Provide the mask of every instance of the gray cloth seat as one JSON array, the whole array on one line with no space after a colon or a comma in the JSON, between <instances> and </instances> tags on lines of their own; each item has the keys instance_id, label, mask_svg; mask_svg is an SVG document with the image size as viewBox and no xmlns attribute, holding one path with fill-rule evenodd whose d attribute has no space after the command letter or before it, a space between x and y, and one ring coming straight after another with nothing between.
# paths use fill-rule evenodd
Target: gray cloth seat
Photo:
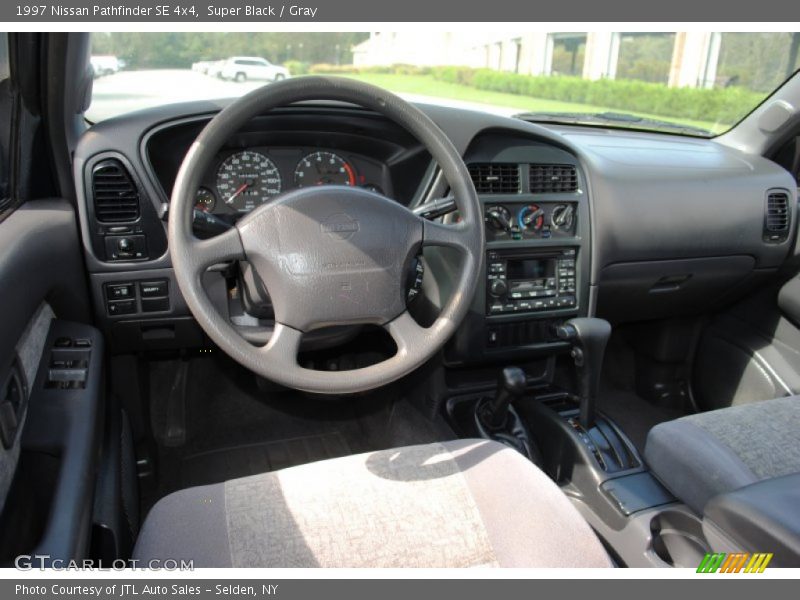
<instances>
[{"instance_id":1,"label":"gray cloth seat","mask_svg":"<svg viewBox=\"0 0 800 600\"><path fill-rule=\"evenodd\" d=\"M649 432L645 450L645 460L656 475L672 493L698 513L702 513L705 504L716 495L729 492L759 481L800 472L800 397L793 396L761 402L725 408L689 416L657 425Z\"/></svg>"},{"instance_id":2,"label":"gray cloth seat","mask_svg":"<svg viewBox=\"0 0 800 600\"><path fill-rule=\"evenodd\" d=\"M165 497L154 506L144 524L133 557L140 561L175 559L193 560L196 567L609 567L611 563L598 538L556 484L520 454L495 442L462 440L445 443L407 447L328 460L216 484L182 490Z\"/></svg>"}]
</instances>

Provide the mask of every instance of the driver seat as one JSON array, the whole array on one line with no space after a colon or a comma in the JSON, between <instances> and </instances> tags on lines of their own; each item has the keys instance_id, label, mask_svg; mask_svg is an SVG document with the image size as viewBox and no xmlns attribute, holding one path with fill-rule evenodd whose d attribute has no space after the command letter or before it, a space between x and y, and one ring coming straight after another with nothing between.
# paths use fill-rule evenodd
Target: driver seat
<instances>
[{"instance_id":1,"label":"driver seat","mask_svg":"<svg viewBox=\"0 0 800 600\"><path fill-rule=\"evenodd\" d=\"M194 560L194 567L611 567L611 562L597 537L557 485L520 454L494 441L461 440L407 447L327 460L254 476L178 491L158 501L147 517L132 555L145 566L150 560Z\"/></svg>"}]
</instances>

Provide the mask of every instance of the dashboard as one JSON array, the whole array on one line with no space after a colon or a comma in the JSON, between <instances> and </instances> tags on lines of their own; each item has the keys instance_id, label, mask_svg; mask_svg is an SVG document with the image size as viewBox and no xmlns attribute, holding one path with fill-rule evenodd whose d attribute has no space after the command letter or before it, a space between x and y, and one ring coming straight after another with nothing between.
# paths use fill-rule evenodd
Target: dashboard
<instances>
[{"instance_id":1,"label":"dashboard","mask_svg":"<svg viewBox=\"0 0 800 600\"><path fill-rule=\"evenodd\" d=\"M298 110L277 110L253 121L243 130L235 133L217 155L211 169L205 174L198 192L196 209L233 219L290 190L313 185L340 185L364 187L409 206L418 190L419 184L430 165L430 155L407 132L376 114L352 109L326 107ZM158 125L146 132L142 139L140 150L159 191L161 201L167 203L180 165L189 147L211 117L205 115Z\"/></svg>"},{"instance_id":2,"label":"dashboard","mask_svg":"<svg viewBox=\"0 0 800 600\"><path fill-rule=\"evenodd\" d=\"M797 249L797 188L791 175L773 162L709 140L654 133L528 123L521 120L450 107L422 105L423 109L440 127L465 159L483 207L486 231L485 268L470 313L445 350L445 363L459 365L523 359L555 352L552 325L572 316L597 315L618 323L702 313L764 284ZM74 164L86 261L98 316L120 348L145 349L161 344L190 345L192 319L173 278L163 219L181 161L203 127L224 104L203 101L155 108L102 122L89 129L76 147ZM202 181L195 207L230 222L287 191L311 185L366 186L410 208L447 195L449 190L426 150L404 130L372 111L335 103L306 103L272 111L233 133ZM445 301L453 258L444 253L425 255L429 273L443 275L440 282L422 287L433 310ZM209 279L210 293L228 310L236 292ZM128 196L104 196L107 182L128 187Z\"/></svg>"},{"instance_id":3,"label":"dashboard","mask_svg":"<svg viewBox=\"0 0 800 600\"><path fill-rule=\"evenodd\" d=\"M195 207L199 210L222 216L246 214L284 192L302 187L328 185L359 186L381 194L393 193L387 165L364 156L336 148L255 146L243 148L230 148L216 156L214 168L206 174L198 191Z\"/></svg>"}]
</instances>

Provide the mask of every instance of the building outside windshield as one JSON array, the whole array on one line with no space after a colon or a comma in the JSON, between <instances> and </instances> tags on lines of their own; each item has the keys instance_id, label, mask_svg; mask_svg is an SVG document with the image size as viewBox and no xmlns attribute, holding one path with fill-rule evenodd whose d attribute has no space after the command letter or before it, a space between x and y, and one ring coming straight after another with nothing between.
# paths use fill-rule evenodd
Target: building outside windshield
<instances>
[{"instance_id":1,"label":"building outside windshield","mask_svg":"<svg viewBox=\"0 0 800 600\"><path fill-rule=\"evenodd\" d=\"M708 31L648 33L622 32L527 32L523 30L490 33L413 31L396 32L214 33L159 33L125 32L92 34L92 66L95 78L92 103L86 117L93 122L138 109L188 100L238 97L259 86L288 77L311 75L340 75L379 85L412 101L488 111L538 121L655 130L687 135L712 136L728 130L758 105L799 68L800 33L727 33Z\"/></svg>"}]
</instances>

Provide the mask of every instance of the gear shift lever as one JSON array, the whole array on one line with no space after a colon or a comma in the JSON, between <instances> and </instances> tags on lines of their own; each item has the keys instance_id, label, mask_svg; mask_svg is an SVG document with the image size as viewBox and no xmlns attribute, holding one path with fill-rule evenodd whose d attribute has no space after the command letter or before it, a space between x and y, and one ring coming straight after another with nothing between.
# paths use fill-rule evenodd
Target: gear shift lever
<instances>
[{"instance_id":1,"label":"gear shift lever","mask_svg":"<svg viewBox=\"0 0 800 600\"><path fill-rule=\"evenodd\" d=\"M502 370L495 396L483 406L481 417L486 426L491 429L500 429L506 424L508 417L510 404L516 399L521 398L525 392L526 378L524 371L517 367L507 367Z\"/></svg>"},{"instance_id":2,"label":"gear shift lever","mask_svg":"<svg viewBox=\"0 0 800 600\"><path fill-rule=\"evenodd\" d=\"M556 327L556 335L561 339L569 341L573 344L572 353L580 378L580 424L587 430L594 426L595 416L595 407L599 386L602 366L606 345L611 333L611 326L606 320L595 318L576 318L567 321L563 324Z\"/></svg>"},{"instance_id":3,"label":"gear shift lever","mask_svg":"<svg viewBox=\"0 0 800 600\"><path fill-rule=\"evenodd\" d=\"M526 390L526 377L524 371L517 367L507 367L502 370L498 383L497 391L493 397L480 399L475 406L475 423L478 434L483 438L497 441L517 450L536 464L541 464L541 456L528 428L511 403L522 399Z\"/></svg>"}]
</instances>

